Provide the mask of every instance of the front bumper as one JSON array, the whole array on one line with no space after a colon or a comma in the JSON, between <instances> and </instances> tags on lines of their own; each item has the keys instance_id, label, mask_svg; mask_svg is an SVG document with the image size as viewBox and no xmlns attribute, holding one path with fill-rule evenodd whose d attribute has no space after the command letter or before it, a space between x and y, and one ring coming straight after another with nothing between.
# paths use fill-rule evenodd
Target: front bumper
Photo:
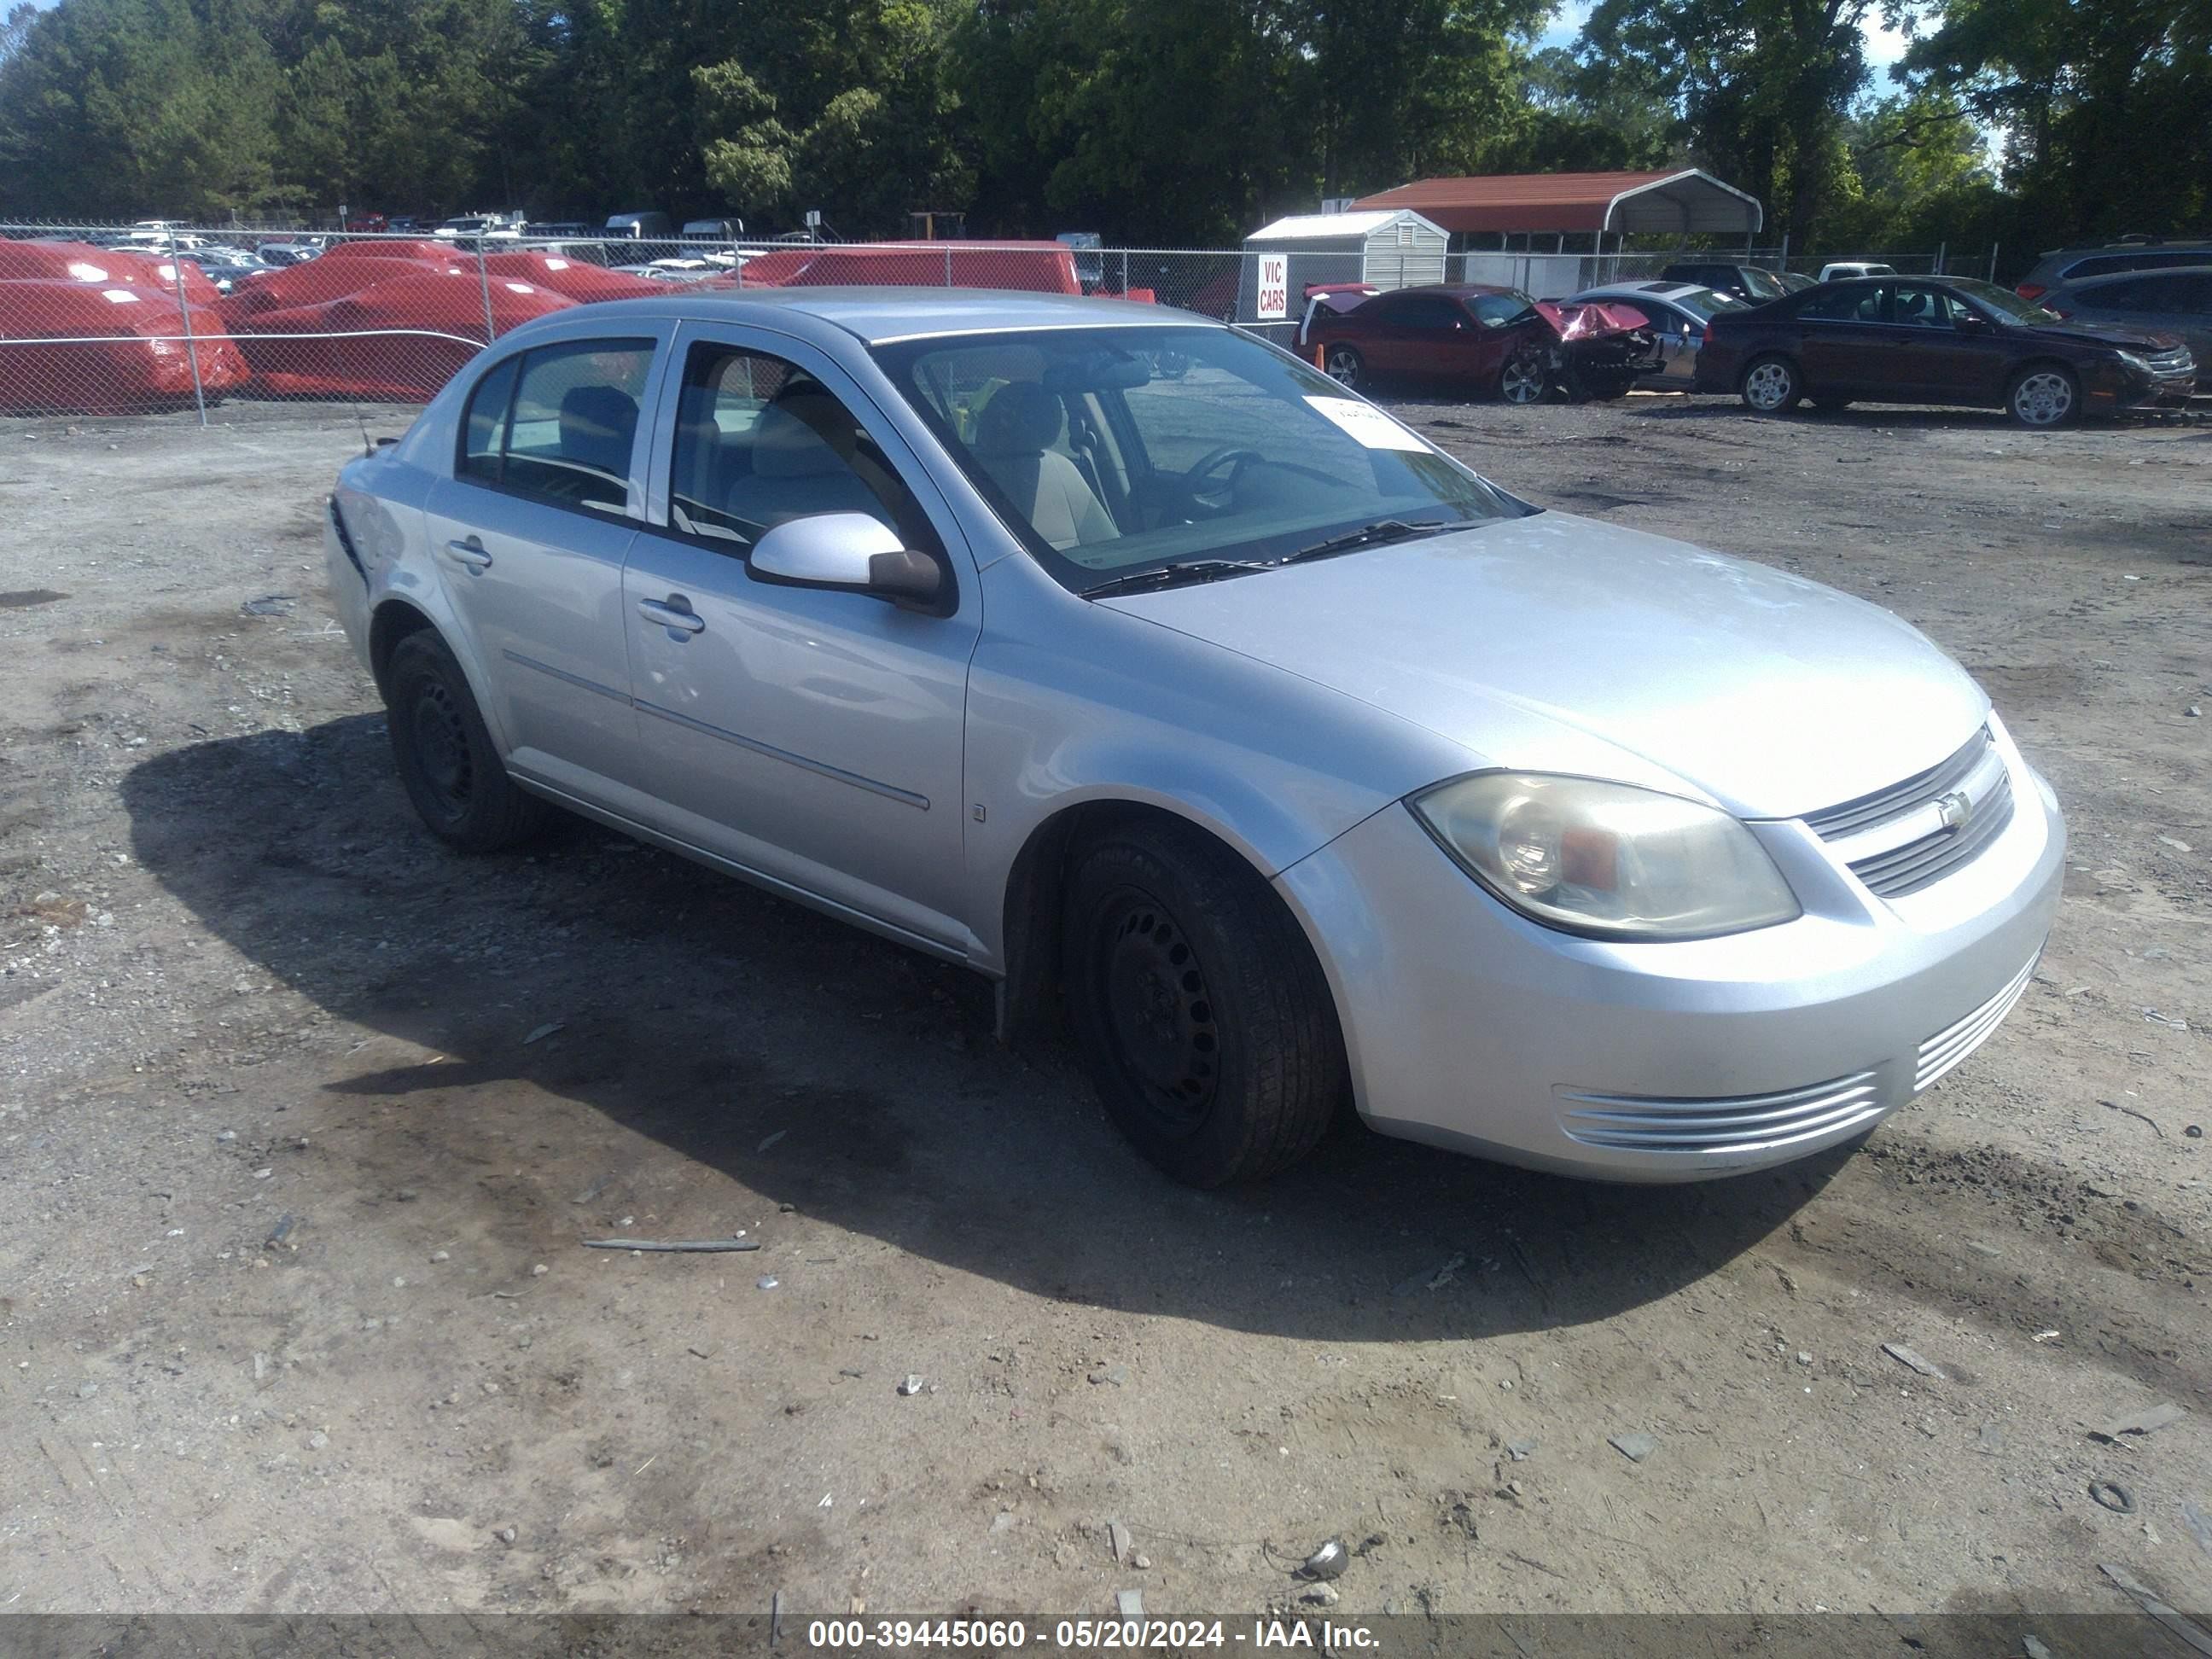
<instances>
[{"instance_id":1,"label":"front bumper","mask_svg":"<svg viewBox=\"0 0 2212 1659\"><path fill-rule=\"evenodd\" d=\"M2152 360L2154 372L2148 374L2124 364L2113 364L2107 374L2087 387L2089 402L2117 408L2185 408L2195 393L2199 376L2197 368L2185 350L2161 354Z\"/></svg>"},{"instance_id":2,"label":"front bumper","mask_svg":"<svg viewBox=\"0 0 2212 1659\"><path fill-rule=\"evenodd\" d=\"M1798 894L1806 913L1792 922L1729 937L1674 944L1621 944L1571 937L1531 923L1488 895L1448 859L1401 805L1382 811L1277 878L1308 929L1336 994L1359 1111L1377 1131L1520 1164L1608 1180L1659 1182L1707 1178L1787 1162L1858 1136L1927 1088L1988 1036L2026 987L2057 905L2065 838L2055 797L1992 721L2019 805L2009 824L1979 855L1932 886L1886 901L1873 896L1802 822L1752 824Z\"/></svg>"}]
</instances>

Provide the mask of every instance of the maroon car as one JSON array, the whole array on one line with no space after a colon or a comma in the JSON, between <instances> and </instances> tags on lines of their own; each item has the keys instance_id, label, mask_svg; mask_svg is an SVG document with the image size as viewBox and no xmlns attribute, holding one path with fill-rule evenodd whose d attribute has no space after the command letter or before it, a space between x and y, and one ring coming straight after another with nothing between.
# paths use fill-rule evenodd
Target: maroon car
<instances>
[{"instance_id":1,"label":"maroon car","mask_svg":"<svg viewBox=\"0 0 2212 1659\"><path fill-rule=\"evenodd\" d=\"M1695 387L1699 392L1735 392L1757 413L1785 414L1808 397L1822 410L1838 410L1854 401L2003 408L2021 425L2039 428L2065 424L2083 414L2136 407L2185 405L2195 387L2197 367L2180 338L2142 328L2069 321L1986 282L1948 276L1885 276L1831 282L1757 307L1717 313L1706 326L1696 363Z\"/></svg>"},{"instance_id":2,"label":"maroon car","mask_svg":"<svg viewBox=\"0 0 2212 1659\"><path fill-rule=\"evenodd\" d=\"M1342 312L1326 306L1311 308L1299 339L1303 355L1317 360L1326 373L1346 386L1364 389L1380 379L1447 383L1467 392L1528 404L1543 397L1550 382L1546 361L1559 334L1528 295L1512 289L1474 283L1407 288L1380 293Z\"/></svg>"}]
</instances>

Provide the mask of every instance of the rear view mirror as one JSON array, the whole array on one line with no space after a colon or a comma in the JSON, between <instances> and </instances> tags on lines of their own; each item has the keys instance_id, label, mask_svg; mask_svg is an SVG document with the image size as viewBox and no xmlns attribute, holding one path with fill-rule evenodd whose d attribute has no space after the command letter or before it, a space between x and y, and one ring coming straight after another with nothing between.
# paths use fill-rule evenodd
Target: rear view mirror
<instances>
[{"instance_id":1,"label":"rear view mirror","mask_svg":"<svg viewBox=\"0 0 2212 1659\"><path fill-rule=\"evenodd\" d=\"M772 585L864 592L897 601L926 605L937 599L943 587L943 571L934 556L907 549L896 532L868 514L835 511L788 520L764 532L753 546L747 561L749 575Z\"/></svg>"}]
</instances>

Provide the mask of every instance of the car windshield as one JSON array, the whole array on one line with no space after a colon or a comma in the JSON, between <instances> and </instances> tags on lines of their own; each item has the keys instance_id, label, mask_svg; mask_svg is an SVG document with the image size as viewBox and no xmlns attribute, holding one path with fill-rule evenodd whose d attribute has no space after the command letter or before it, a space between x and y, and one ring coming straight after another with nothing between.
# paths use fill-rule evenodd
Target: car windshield
<instances>
[{"instance_id":1,"label":"car windshield","mask_svg":"<svg viewBox=\"0 0 2212 1659\"><path fill-rule=\"evenodd\" d=\"M932 338L878 347L874 356L995 511L1058 581L1081 592L1136 572L1203 564L1208 571L1250 568L1347 537L1346 550L1431 526L1474 525L1532 512L1297 358L1229 329L1144 325Z\"/></svg>"},{"instance_id":2,"label":"car windshield","mask_svg":"<svg viewBox=\"0 0 2212 1659\"><path fill-rule=\"evenodd\" d=\"M1952 279L1948 285L2001 320L2019 325L2039 325L2059 323L2063 319L2056 313L2024 299L2014 292L1977 279Z\"/></svg>"},{"instance_id":3,"label":"car windshield","mask_svg":"<svg viewBox=\"0 0 2212 1659\"><path fill-rule=\"evenodd\" d=\"M1748 294L1759 300L1781 297L1787 290L1775 276L1760 269L1746 267L1740 269L1740 276Z\"/></svg>"}]
</instances>

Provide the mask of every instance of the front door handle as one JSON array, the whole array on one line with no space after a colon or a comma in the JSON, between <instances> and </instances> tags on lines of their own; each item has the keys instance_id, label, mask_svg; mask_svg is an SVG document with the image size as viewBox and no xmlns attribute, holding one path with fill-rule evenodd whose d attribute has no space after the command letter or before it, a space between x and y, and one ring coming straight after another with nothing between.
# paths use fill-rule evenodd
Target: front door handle
<instances>
[{"instance_id":1,"label":"front door handle","mask_svg":"<svg viewBox=\"0 0 2212 1659\"><path fill-rule=\"evenodd\" d=\"M445 551L452 561L473 572L479 573L489 568L493 562L492 557L473 537L466 540L450 540L446 544Z\"/></svg>"},{"instance_id":2,"label":"front door handle","mask_svg":"<svg viewBox=\"0 0 2212 1659\"><path fill-rule=\"evenodd\" d=\"M706 626L704 619L691 610L681 596L672 595L667 602L647 599L639 601L637 608L641 615L651 623L676 633L695 635L703 631Z\"/></svg>"}]
</instances>

